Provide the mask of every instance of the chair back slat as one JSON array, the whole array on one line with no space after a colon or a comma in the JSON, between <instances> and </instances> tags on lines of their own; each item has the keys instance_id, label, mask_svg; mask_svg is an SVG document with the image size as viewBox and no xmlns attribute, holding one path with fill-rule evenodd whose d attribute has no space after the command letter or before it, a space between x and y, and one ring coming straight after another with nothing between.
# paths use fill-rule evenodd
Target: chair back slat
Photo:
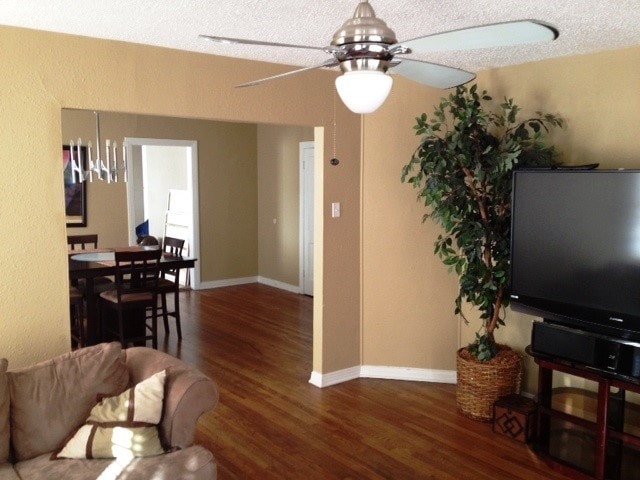
<instances>
[{"instance_id":1,"label":"chair back slat","mask_svg":"<svg viewBox=\"0 0 640 480\"><path fill-rule=\"evenodd\" d=\"M113 323L108 320L101 321L103 332L116 334L124 349L127 344L151 340L153 348L157 348L157 322L158 278L159 266L162 253L160 249L151 250L119 251L114 252L115 266L114 274L116 286L116 290L105 291L100 294L102 304L117 311L117 322L114 329ZM147 324L145 317L148 308L152 308L151 323ZM129 317L124 316L124 310L131 311L133 316ZM124 323L130 323L132 330L128 332ZM150 328L150 335L145 333Z\"/></svg>"},{"instance_id":2,"label":"chair back slat","mask_svg":"<svg viewBox=\"0 0 640 480\"><path fill-rule=\"evenodd\" d=\"M164 247L163 249L165 253L168 253L174 256L182 256L185 240L183 239L179 239L171 237L165 236L164 239Z\"/></svg>"},{"instance_id":3,"label":"chair back slat","mask_svg":"<svg viewBox=\"0 0 640 480\"><path fill-rule=\"evenodd\" d=\"M98 241L98 234L84 234L82 235L67 235L67 242L69 250L84 250L88 248L92 248L97 249Z\"/></svg>"},{"instance_id":4,"label":"chair back slat","mask_svg":"<svg viewBox=\"0 0 640 480\"><path fill-rule=\"evenodd\" d=\"M162 252L159 248L155 250L129 251L115 252L115 280L118 298L119 302L123 294L141 293L150 292L155 294L157 288L159 271L159 264Z\"/></svg>"},{"instance_id":5,"label":"chair back slat","mask_svg":"<svg viewBox=\"0 0 640 480\"><path fill-rule=\"evenodd\" d=\"M174 256L181 257L184 248L185 240L171 237L165 236L163 242L163 249L164 253ZM165 278L167 275L175 277L175 281L178 282L179 272L180 268L174 268L162 272L160 277Z\"/></svg>"}]
</instances>

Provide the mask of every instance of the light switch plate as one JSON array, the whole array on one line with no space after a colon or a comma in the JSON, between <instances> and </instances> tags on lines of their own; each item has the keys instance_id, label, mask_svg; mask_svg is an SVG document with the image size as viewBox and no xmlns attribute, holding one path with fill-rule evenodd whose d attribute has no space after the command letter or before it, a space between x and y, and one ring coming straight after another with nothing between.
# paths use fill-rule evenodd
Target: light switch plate
<instances>
[{"instance_id":1,"label":"light switch plate","mask_svg":"<svg viewBox=\"0 0 640 480\"><path fill-rule=\"evenodd\" d=\"M341 216L341 206L340 202L333 202L332 205L332 218L337 218Z\"/></svg>"}]
</instances>

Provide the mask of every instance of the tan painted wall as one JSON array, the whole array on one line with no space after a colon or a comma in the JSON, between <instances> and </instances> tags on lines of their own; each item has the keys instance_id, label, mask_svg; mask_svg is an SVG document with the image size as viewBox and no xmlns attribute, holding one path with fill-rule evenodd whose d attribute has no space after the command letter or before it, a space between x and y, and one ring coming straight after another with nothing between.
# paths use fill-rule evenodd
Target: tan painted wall
<instances>
[{"instance_id":1,"label":"tan painted wall","mask_svg":"<svg viewBox=\"0 0 640 480\"><path fill-rule=\"evenodd\" d=\"M299 194L299 143L303 141L314 141L313 127L294 127L278 125L258 125L258 134L258 270L261 277L293 286L299 286Z\"/></svg>"},{"instance_id":2,"label":"tan painted wall","mask_svg":"<svg viewBox=\"0 0 640 480\"><path fill-rule=\"evenodd\" d=\"M313 369L320 372L350 367L359 363L359 191L360 119L341 106L326 100L333 97L333 72L317 71L298 76L295 81L275 82L251 89L236 90L231 86L244 81L284 72L287 67L115 42L4 27L0 27L3 67L0 77L0 142L3 146L0 179L4 199L0 215L0 260L6 280L0 284L0 355L8 357L12 369L68 350L69 340L68 322L66 233L59 166L62 108L71 108L241 122L325 126L336 124L340 126L336 139L337 149L351 166L325 174L323 198L342 198L353 212L324 228L324 236L340 239L341 248L321 251L324 263L320 327L325 339L337 338L336 343L324 341L322 347L314 350ZM217 191L203 184L200 190L201 203L212 205ZM216 221L215 215L205 210L202 223ZM328 136L324 150L330 152L334 141ZM208 272L212 265L203 265L203 272ZM329 206L322 205L326 218Z\"/></svg>"},{"instance_id":3,"label":"tan painted wall","mask_svg":"<svg viewBox=\"0 0 640 480\"><path fill-rule=\"evenodd\" d=\"M453 312L453 299L456 293L455 279L447 274L447 270L433 254L433 247L438 231L432 223L421 224L424 207L416 201L415 191L409 186L400 182L401 169L410 159L418 141L413 129L414 118L440 98L442 91L421 87L396 76L392 94L380 110L373 115L365 117L363 160L363 224L362 229L363 281L363 365L401 366L417 368L452 369L457 342L458 325Z\"/></svg>"},{"instance_id":4,"label":"tan painted wall","mask_svg":"<svg viewBox=\"0 0 640 480\"><path fill-rule=\"evenodd\" d=\"M323 266L316 269L324 282L313 309L321 317L314 327L314 371L329 372L361 364L454 369L454 349L466 340L477 324L458 335L458 320L452 315L456 281L431 255L436 229L420 223L422 211L410 186L399 183L400 170L417 144L411 129L415 115L430 110L442 93L397 78L390 100L376 113L361 119L345 110L336 99L330 72L312 72L286 84L275 83L239 92L229 87L235 83L285 71L284 67L133 45L63 36L2 27L3 73L0 77L0 140L4 146L0 170L4 200L0 215L1 263L10 282L0 282L0 351L14 367L67 350L66 259L62 187L59 178L60 108L68 107L194 118L324 126L323 161L318 178L322 179L322 223ZM637 112L640 106L640 48L580 57L561 59L486 72L478 80L498 98L505 92L525 108L557 111L567 119L567 128L553 138L570 163L599 160L606 167L637 167L639 149ZM530 320L512 314L498 338L520 348L527 342ZM328 208L333 200L342 202L343 217L331 220ZM75 69L60 68L60 59L74 59ZM330 167L327 160L335 155L341 160L338 166ZM33 163L39 166L33 172L23 167ZM529 365L528 386L534 379ZM334 131L333 108L337 113Z\"/></svg>"},{"instance_id":5,"label":"tan painted wall","mask_svg":"<svg viewBox=\"0 0 640 480\"><path fill-rule=\"evenodd\" d=\"M433 244L437 231L430 223L420 224L424 209L416 202L415 191L408 185L400 183L401 169L419 142L412 134L413 118L423 112L431 113L442 92L425 89L396 80L393 94L379 112L365 118L363 157L363 233L362 237L363 273L363 364L455 369L455 348L472 340L479 323L472 321L469 327L462 325L459 341L456 335L460 321L453 316L456 281L433 256ZM640 168L640 144L638 112L640 107L640 48L591 55L559 59L485 72L478 76L479 87L486 88L498 102L506 95L514 98L523 109L523 115L539 110L560 113L566 120L566 128L553 134L551 140L562 153L566 164L598 162L608 168ZM506 326L498 331L497 338L521 350L528 344L532 318L509 312ZM535 392L536 370L531 361L527 362L526 390Z\"/></svg>"}]
</instances>

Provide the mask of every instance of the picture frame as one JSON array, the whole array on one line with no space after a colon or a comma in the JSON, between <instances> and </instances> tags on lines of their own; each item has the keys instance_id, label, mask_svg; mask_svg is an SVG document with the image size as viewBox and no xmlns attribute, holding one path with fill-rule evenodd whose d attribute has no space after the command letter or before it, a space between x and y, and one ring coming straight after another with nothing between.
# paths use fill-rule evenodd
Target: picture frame
<instances>
[{"instance_id":1,"label":"picture frame","mask_svg":"<svg viewBox=\"0 0 640 480\"><path fill-rule=\"evenodd\" d=\"M76 174L76 183L73 182L73 171L71 161L71 149L69 145L62 145L62 151L65 210L67 227L87 227L87 181L80 182ZM82 146L80 147L74 146L73 156L78 162L78 151L80 154L80 163L83 171L86 171L87 155L86 147Z\"/></svg>"}]
</instances>

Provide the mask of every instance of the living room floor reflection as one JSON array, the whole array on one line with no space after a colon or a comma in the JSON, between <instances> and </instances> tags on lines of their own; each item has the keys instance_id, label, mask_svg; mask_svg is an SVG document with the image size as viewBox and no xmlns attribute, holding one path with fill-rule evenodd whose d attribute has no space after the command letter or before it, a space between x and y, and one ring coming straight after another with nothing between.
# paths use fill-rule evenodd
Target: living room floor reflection
<instances>
[{"instance_id":1,"label":"living room floor reflection","mask_svg":"<svg viewBox=\"0 0 640 480\"><path fill-rule=\"evenodd\" d=\"M321 389L309 383L312 367L313 298L258 284L251 284L207 290L180 292L183 340L179 342L174 328L167 337L159 325L159 348L194 365L216 381L220 389L220 402L216 410L201 417L195 442L212 450L218 463L218 478L222 480L244 479L471 479L482 480L545 479L558 480L567 478L552 470L525 445L493 432L491 424L472 421L456 412L455 385L363 378Z\"/></svg>"}]
</instances>

